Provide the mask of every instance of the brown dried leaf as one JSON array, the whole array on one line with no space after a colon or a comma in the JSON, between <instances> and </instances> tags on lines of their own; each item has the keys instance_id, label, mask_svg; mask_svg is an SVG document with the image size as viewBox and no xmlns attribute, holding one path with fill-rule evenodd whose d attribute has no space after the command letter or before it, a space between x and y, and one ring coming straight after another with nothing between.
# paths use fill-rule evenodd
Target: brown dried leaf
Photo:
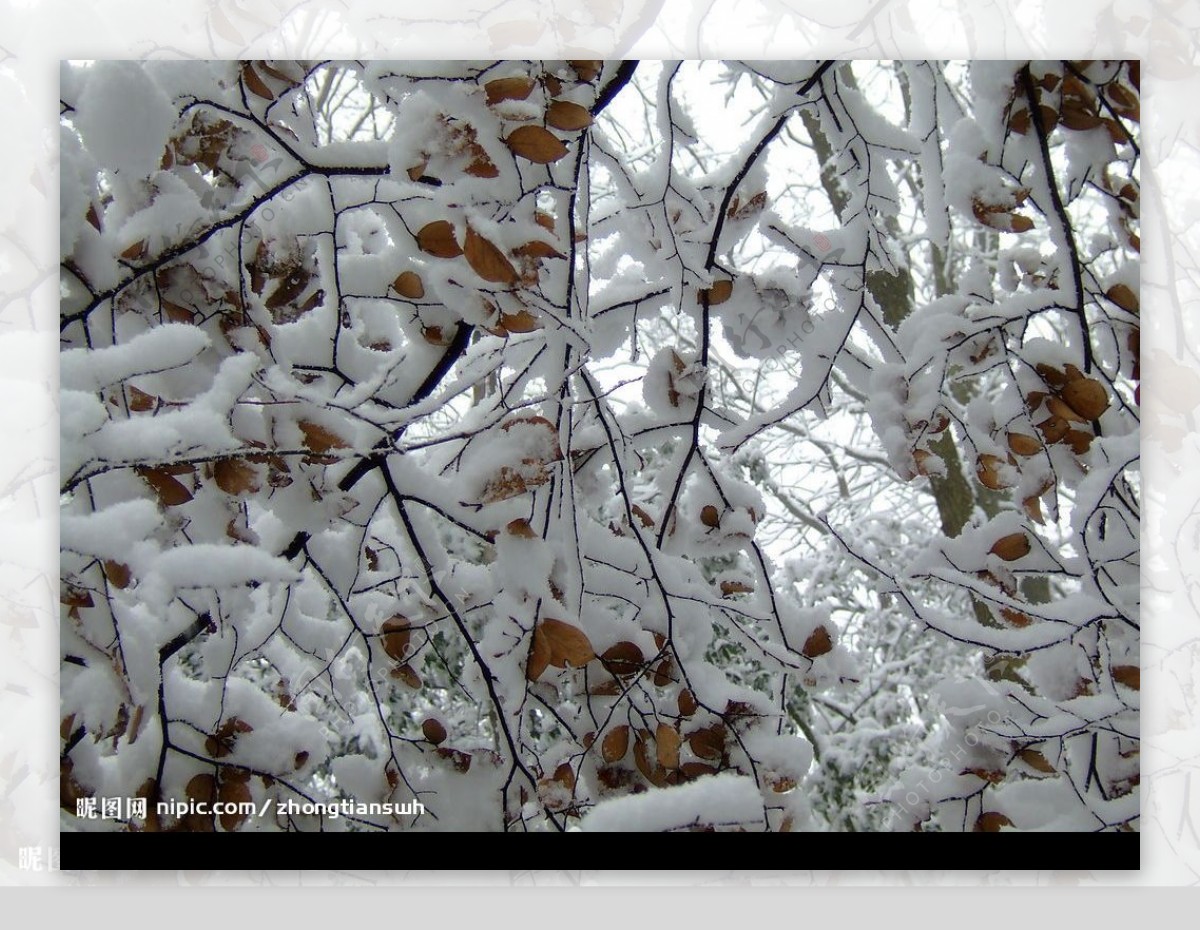
<instances>
[{"instance_id":1,"label":"brown dried leaf","mask_svg":"<svg viewBox=\"0 0 1200 930\"><path fill-rule=\"evenodd\" d=\"M1053 388L1058 388L1065 384L1067 380L1066 374L1061 370L1053 366L1043 363L1039 363L1034 367L1037 372L1047 384Z\"/></svg>"},{"instance_id":2,"label":"brown dried leaf","mask_svg":"<svg viewBox=\"0 0 1200 930\"><path fill-rule=\"evenodd\" d=\"M148 483L153 490L163 506L177 506L191 501L193 497L192 492L181 483L161 468L138 467L136 470L140 477Z\"/></svg>"},{"instance_id":3,"label":"brown dried leaf","mask_svg":"<svg viewBox=\"0 0 1200 930\"><path fill-rule=\"evenodd\" d=\"M456 242L454 226L448 220L436 220L425 225L417 234L417 245L420 250L436 257L451 259L462 255L463 251Z\"/></svg>"},{"instance_id":4,"label":"brown dried leaf","mask_svg":"<svg viewBox=\"0 0 1200 930\"><path fill-rule=\"evenodd\" d=\"M1059 120L1059 111L1054 107L1043 103L1038 106L1039 114L1044 131L1047 135L1052 132L1057 125Z\"/></svg>"},{"instance_id":5,"label":"brown dried leaf","mask_svg":"<svg viewBox=\"0 0 1200 930\"><path fill-rule=\"evenodd\" d=\"M423 283L419 275L410 270L401 273L394 281L392 285L400 296L410 299L418 299L423 298L425 293Z\"/></svg>"},{"instance_id":6,"label":"brown dried leaf","mask_svg":"<svg viewBox=\"0 0 1200 930\"><path fill-rule=\"evenodd\" d=\"M679 733L669 724L663 722L658 724L655 737L657 761L666 769L677 769L679 765L682 739Z\"/></svg>"},{"instance_id":7,"label":"brown dried leaf","mask_svg":"<svg viewBox=\"0 0 1200 930\"><path fill-rule=\"evenodd\" d=\"M469 753L446 747L439 747L435 751L438 756L449 761L457 772L464 773L470 770L472 761L472 757Z\"/></svg>"},{"instance_id":8,"label":"brown dried leaf","mask_svg":"<svg viewBox=\"0 0 1200 930\"><path fill-rule=\"evenodd\" d=\"M236 734L247 733L253 731L253 726L244 720L235 716L227 718L217 731L221 736L232 736L236 739Z\"/></svg>"},{"instance_id":9,"label":"brown dried leaf","mask_svg":"<svg viewBox=\"0 0 1200 930\"><path fill-rule=\"evenodd\" d=\"M451 345L452 339L448 333L440 326L433 325L431 326L422 326L422 337L429 344L440 347L445 347Z\"/></svg>"},{"instance_id":10,"label":"brown dried leaf","mask_svg":"<svg viewBox=\"0 0 1200 930\"><path fill-rule=\"evenodd\" d=\"M1109 403L1107 392L1102 384L1095 379L1083 377L1067 383L1063 388L1061 394L1064 401L1072 410L1086 421L1096 420L1108 407Z\"/></svg>"},{"instance_id":11,"label":"brown dried leaf","mask_svg":"<svg viewBox=\"0 0 1200 930\"><path fill-rule=\"evenodd\" d=\"M136 743L140 733L144 719L145 706L141 705L137 705L134 710L128 731L130 744Z\"/></svg>"},{"instance_id":12,"label":"brown dried leaf","mask_svg":"<svg viewBox=\"0 0 1200 930\"><path fill-rule=\"evenodd\" d=\"M737 220L745 220L749 219L762 211L766 205L767 195L766 191L761 191L749 199L745 204L735 209L732 204L727 214L729 218Z\"/></svg>"},{"instance_id":13,"label":"brown dried leaf","mask_svg":"<svg viewBox=\"0 0 1200 930\"><path fill-rule=\"evenodd\" d=\"M573 69L582 81L589 82L599 75L603 65L603 60L568 60L568 63Z\"/></svg>"},{"instance_id":14,"label":"brown dried leaf","mask_svg":"<svg viewBox=\"0 0 1200 930\"><path fill-rule=\"evenodd\" d=\"M977 198L972 201L973 212L976 218L981 224L1000 231L1016 233L1028 231L1034 228L1034 222L1027 216L1016 212L1008 205L987 204Z\"/></svg>"},{"instance_id":15,"label":"brown dried leaf","mask_svg":"<svg viewBox=\"0 0 1200 930\"><path fill-rule=\"evenodd\" d=\"M549 125L557 129L565 131L578 131L588 127L592 122L592 116L586 108L577 104L561 100L553 100L546 112L546 120Z\"/></svg>"},{"instance_id":16,"label":"brown dried leaf","mask_svg":"<svg viewBox=\"0 0 1200 930\"><path fill-rule=\"evenodd\" d=\"M1117 111L1137 121L1140 117L1140 102L1137 94L1121 84L1111 81L1105 88L1106 93Z\"/></svg>"},{"instance_id":17,"label":"brown dried leaf","mask_svg":"<svg viewBox=\"0 0 1200 930\"><path fill-rule=\"evenodd\" d=\"M441 722L436 719L431 717L424 720L422 724L422 733L429 742L434 745L440 745L447 737L447 733L445 728Z\"/></svg>"},{"instance_id":18,"label":"brown dried leaf","mask_svg":"<svg viewBox=\"0 0 1200 930\"><path fill-rule=\"evenodd\" d=\"M718 509L713 505L710 504L703 507L701 513L701 522L706 526L710 528L715 528L719 526L720 518Z\"/></svg>"},{"instance_id":19,"label":"brown dried leaf","mask_svg":"<svg viewBox=\"0 0 1200 930\"><path fill-rule=\"evenodd\" d=\"M190 779L185 788L185 796L198 804L211 805L216 798L216 780L212 774L203 773L194 776Z\"/></svg>"},{"instance_id":20,"label":"brown dried leaf","mask_svg":"<svg viewBox=\"0 0 1200 930\"><path fill-rule=\"evenodd\" d=\"M144 412L155 409L158 403L158 398L139 389L131 385L127 385L127 389L129 396L129 409L136 412Z\"/></svg>"},{"instance_id":21,"label":"brown dried leaf","mask_svg":"<svg viewBox=\"0 0 1200 930\"><path fill-rule=\"evenodd\" d=\"M1041 432L1046 443L1053 444L1062 440L1070 428L1066 420L1058 416L1051 416L1036 425L1037 429Z\"/></svg>"},{"instance_id":22,"label":"brown dried leaf","mask_svg":"<svg viewBox=\"0 0 1200 930\"><path fill-rule=\"evenodd\" d=\"M977 479L986 487L992 490L999 490L1011 486L1011 482L1002 474L1001 469L1009 463L995 455L985 453L979 456L976 466Z\"/></svg>"},{"instance_id":23,"label":"brown dried leaf","mask_svg":"<svg viewBox=\"0 0 1200 930\"><path fill-rule=\"evenodd\" d=\"M543 127L531 125L517 127L504 141L514 154L538 164L550 164L564 157L568 150L564 143Z\"/></svg>"},{"instance_id":24,"label":"brown dried leaf","mask_svg":"<svg viewBox=\"0 0 1200 930\"><path fill-rule=\"evenodd\" d=\"M974 826L973 832L1000 832L1001 828L1005 826L1012 826L1011 820L1001 813L993 811L981 813Z\"/></svg>"},{"instance_id":25,"label":"brown dried leaf","mask_svg":"<svg viewBox=\"0 0 1200 930\"><path fill-rule=\"evenodd\" d=\"M559 783L569 791L573 791L576 784L576 778L573 769L569 763L563 762L556 767L552 780Z\"/></svg>"},{"instance_id":26,"label":"brown dried leaf","mask_svg":"<svg viewBox=\"0 0 1200 930\"><path fill-rule=\"evenodd\" d=\"M688 735L687 740L692 751L698 757L710 759L721 759L724 754L726 738L726 730L724 726L718 723L706 728L701 728Z\"/></svg>"},{"instance_id":27,"label":"brown dried leaf","mask_svg":"<svg viewBox=\"0 0 1200 930\"><path fill-rule=\"evenodd\" d=\"M816 627L806 640L802 650L803 655L811 659L829 653L833 647L832 639L829 632L823 624Z\"/></svg>"},{"instance_id":28,"label":"brown dried leaf","mask_svg":"<svg viewBox=\"0 0 1200 930\"><path fill-rule=\"evenodd\" d=\"M191 324L195 321L195 314L191 310L167 300L163 298L161 303L165 317L172 322Z\"/></svg>"},{"instance_id":29,"label":"brown dried leaf","mask_svg":"<svg viewBox=\"0 0 1200 930\"><path fill-rule=\"evenodd\" d=\"M500 78L487 82L484 86L487 105L492 106L504 100L523 100L527 99L535 85L534 79L527 76Z\"/></svg>"},{"instance_id":30,"label":"brown dried leaf","mask_svg":"<svg viewBox=\"0 0 1200 930\"><path fill-rule=\"evenodd\" d=\"M1069 429L1064 436L1063 441L1069 445L1075 455L1080 456L1087 453L1094 438L1093 434L1085 430Z\"/></svg>"},{"instance_id":31,"label":"brown dried leaf","mask_svg":"<svg viewBox=\"0 0 1200 930\"><path fill-rule=\"evenodd\" d=\"M1055 768L1040 751L1032 749L1022 749L1017 754L1020 759L1032 768L1045 774L1056 774L1057 770Z\"/></svg>"},{"instance_id":32,"label":"brown dried leaf","mask_svg":"<svg viewBox=\"0 0 1200 930\"><path fill-rule=\"evenodd\" d=\"M632 772L627 768L612 766L601 766L597 772L597 779L608 789L616 789L629 786L633 780Z\"/></svg>"},{"instance_id":33,"label":"brown dried leaf","mask_svg":"<svg viewBox=\"0 0 1200 930\"><path fill-rule=\"evenodd\" d=\"M1047 396L1045 403L1048 411L1053 415L1068 422L1087 423L1088 421L1067 404L1059 395L1055 394Z\"/></svg>"},{"instance_id":34,"label":"brown dried leaf","mask_svg":"<svg viewBox=\"0 0 1200 930\"><path fill-rule=\"evenodd\" d=\"M535 632L535 637L540 633L550 647L550 657L549 664L558 668L564 668L568 666L581 667L596 657L592 645L584 632L577 627L554 618L547 618L539 623Z\"/></svg>"},{"instance_id":35,"label":"brown dried leaf","mask_svg":"<svg viewBox=\"0 0 1200 930\"><path fill-rule=\"evenodd\" d=\"M316 453L320 454L336 448L347 448L348 444L339 436L331 430L315 422L307 420L302 420L297 424L303 434L305 447Z\"/></svg>"},{"instance_id":36,"label":"brown dried leaf","mask_svg":"<svg viewBox=\"0 0 1200 930\"><path fill-rule=\"evenodd\" d=\"M482 503L488 504L510 499L521 495L528 491L529 486L524 477L509 466L502 466L494 477L488 482L483 491L482 498Z\"/></svg>"},{"instance_id":37,"label":"brown dried leaf","mask_svg":"<svg viewBox=\"0 0 1200 930\"><path fill-rule=\"evenodd\" d=\"M989 551L1006 561L1015 561L1029 554L1032 548L1031 539L1023 532L1016 532L1002 537L995 542Z\"/></svg>"},{"instance_id":38,"label":"brown dried leaf","mask_svg":"<svg viewBox=\"0 0 1200 930\"><path fill-rule=\"evenodd\" d=\"M643 527L649 528L655 526L655 521L640 505L634 504L631 508L632 513L637 516Z\"/></svg>"},{"instance_id":39,"label":"brown dried leaf","mask_svg":"<svg viewBox=\"0 0 1200 930\"><path fill-rule=\"evenodd\" d=\"M1020 611L1010 608L1000 608L1000 615L1009 623L1016 628L1024 628L1032 623L1032 619L1026 614Z\"/></svg>"},{"instance_id":40,"label":"brown dried leaf","mask_svg":"<svg viewBox=\"0 0 1200 930\"><path fill-rule=\"evenodd\" d=\"M103 565L104 575L110 584L119 589L124 589L129 586L131 579L131 571L127 565L113 560L104 560Z\"/></svg>"},{"instance_id":41,"label":"brown dried leaf","mask_svg":"<svg viewBox=\"0 0 1200 930\"><path fill-rule=\"evenodd\" d=\"M313 275L305 269L300 268L291 271L283 277L275 279L276 285L271 294L265 301L265 306L271 310L277 310L291 303L303 293L310 283ZM278 314L272 314L277 322L288 322L292 318L288 315Z\"/></svg>"},{"instance_id":42,"label":"brown dried leaf","mask_svg":"<svg viewBox=\"0 0 1200 930\"><path fill-rule=\"evenodd\" d=\"M609 731L603 739L601 749L602 757L606 763L614 763L623 759L628 750L630 729L629 725L620 725Z\"/></svg>"},{"instance_id":43,"label":"brown dried leaf","mask_svg":"<svg viewBox=\"0 0 1200 930\"><path fill-rule=\"evenodd\" d=\"M225 806L219 818L223 830L232 831L238 828L247 818L248 814L240 812L229 806L251 803L253 799L248 782L232 776L230 770L225 770L222 775L218 792L218 801Z\"/></svg>"},{"instance_id":44,"label":"brown dried leaf","mask_svg":"<svg viewBox=\"0 0 1200 930\"><path fill-rule=\"evenodd\" d=\"M930 476L930 464L931 459L935 463L940 460L932 454L929 450L918 448L913 450L912 454L916 469L916 473L925 476Z\"/></svg>"},{"instance_id":45,"label":"brown dried leaf","mask_svg":"<svg viewBox=\"0 0 1200 930\"><path fill-rule=\"evenodd\" d=\"M64 605L75 609L82 608L88 608L94 606L94 601L91 594L87 589L78 587L68 583L60 594L60 603Z\"/></svg>"},{"instance_id":46,"label":"brown dried leaf","mask_svg":"<svg viewBox=\"0 0 1200 930\"><path fill-rule=\"evenodd\" d=\"M621 641L608 648L601 656L601 662L610 673L618 677L625 677L633 675L640 671L645 663L641 649L634 643L627 641Z\"/></svg>"},{"instance_id":47,"label":"brown dried leaf","mask_svg":"<svg viewBox=\"0 0 1200 930\"><path fill-rule=\"evenodd\" d=\"M698 708L698 703L692 692L686 688L681 689L677 698L677 705L680 716L685 717L690 717Z\"/></svg>"},{"instance_id":48,"label":"brown dried leaf","mask_svg":"<svg viewBox=\"0 0 1200 930\"><path fill-rule=\"evenodd\" d=\"M221 490L232 495L257 492L259 488L257 470L254 465L243 458L226 458L217 461L213 467L214 480Z\"/></svg>"},{"instance_id":49,"label":"brown dried leaf","mask_svg":"<svg viewBox=\"0 0 1200 930\"><path fill-rule=\"evenodd\" d=\"M526 669L526 678L530 681L537 681L548 666L552 653L549 642L539 627L535 627Z\"/></svg>"},{"instance_id":50,"label":"brown dried leaf","mask_svg":"<svg viewBox=\"0 0 1200 930\"><path fill-rule=\"evenodd\" d=\"M538 318L527 309L523 308L515 313L500 313L500 320L501 326L508 334L515 333L529 333L541 327Z\"/></svg>"},{"instance_id":51,"label":"brown dried leaf","mask_svg":"<svg viewBox=\"0 0 1200 930\"><path fill-rule=\"evenodd\" d=\"M296 86L301 82L301 78L289 73L282 69L288 67L287 63L277 62L274 67L269 60L262 60L258 62L259 68L271 77L286 83L290 86Z\"/></svg>"},{"instance_id":52,"label":"brown dried leaf","mask_svg":"<svg viewBox=\"0 0 1200 930\"><path fill-rule=\"evenodd\" d=\"M382 648L395 662L406 663L411 657L410 649L411 631L410 622L405 616L395 615L382 624L380 630L380 637Z\"/></svg>"},{"instance_id":53,"label":"brown dried leaf","mask_svg":"<svg viewBox=\"0 0 1200 930\"><path fill-rule=\"evenodd\" d=\"M997 784L1003 781L1005 777L1004 771L993 769L988 769L981 767L970 767L963 770L960 774L966 775L969 774L974 776L991 784Z\"/></svg>"},{"instance_id":54,"label":"brown dried leaf","mask_svg":"<svg viewBox=\"0 0 1200 930\"><path fill-rule=\"evenodd\" d=\"M389 673L392 678L400 680L410 688L416 690L422 688L422 680L415 670L408 664L394 668Z\"/></svg>"},{"instance_id":55,"label":"brown dried leaf","mask_svg":"<svg viewBox=\"0 0 1200 930\"><path fill-rule=\"evenodd\" d=\"M1102 125L1104 121L1096 112L1093 104L1074 97L1068 97L1064 95L1059 119L1062 125L1071 130L1082 131L1093 129Z\"/></svg>"},{"instance_id":56,"label":"brown dried leaf","mask_svg":"<svg viewBox=\"0 0 1200 930\"><path fill-rule=\"evenodd\" d=\"M250 62L245 62L242 67L242 78L247 88L256 95L269 101L276 99L274 94L260 76Z\"/></svg>"},{"instance_id":57,"label":"brown dried leaf","mask_svg":"<svg viewBox=\"0 0 1200 930\"><path fill-rule=\"evenodd\" d=\"M638 769L646 779L656 786L661 787L665 785L667 772L664 768L651 761L644 733L648 736L648 731L642 731L636 740L634 746L634 755L635 763Z\"/></svg>"},{"instance_id":58,"label":"brown dried leaf","mask_svg":"<svg viewBox=\"0 0 1200 930\"><path fill-rule=\"evenodd\" d=\"M727 301L732 294L733 284L732 280L726 279L721 279L714 282L711 287L700 292L701 300L707 294L708 306L715 306Z\"/></svg>"},{"instance_id":59,"label":"brown dried leaf","mask_svg":"<svg viewBox=\"0 0 1200 930\"><path fill-rule=\"evenodd\" d=\"M753 593L753 587L741 581L726 580L721 582L720 586L722 594L726 597L741 593Z\"/></svg>"},{"instance_id":60,"label":"brown dried leaf","mask_svg":"<svg viewBox=\"0 0 1200 930\"><path fill-rule=\"evenodd\" d=\"M1011 450L1018 455L1029 456L1037 454L1043 447L1041 442L1035 437L1028 434L1017 432L1010 432L1007 437L1008 445Z\"/></svg>"},{"instance_id":61,"label":"brown dried leaf","mask_svg":"<svg viewBox=\"0 0 1200 930\"><path fill-rule=\"evenodd\" d=\"M214 759L223 757L231 753L233 748L233 740L229 737L216 734L207 736L205 740L205 751Z\"/></svg>"},{"instance_id":62,"label":"brown dried leaf","mask_svg":"<svg viewBox=\"0 0 1200 930\"><path fill-rule=\"evenodd\" d=\"M532 240L513 250L513 254L522 257L539 259L552 258L562 259L566 257L549 243L541 240Z\"/></svg>"},{"instance_id":63,"label":"brown dried leaf","mask_svg":"<svg viewBox=\"0 0 1200 930\"><path fill-rule=\"evenodd\" d=\"M708 775L712 775L717 773L717 769L712 766L703 763L691 761L682 763L679 769L681 776L686 780L690 781Z\"/></svg>"},{"instance_id":64,"label":"brown dried leaf","mask_svg":"<svg viewBox=\"0 0 1200 930\"><path fill-rule=\"evenodd\" d=\"M1112 667L1111 672L1113 679L1119 683L1133 690L1140 690L1140 668L1132 665L1121 665Z\"/></svg>"},{"instance_id":65,"label":"brown dried leaf","mask_svg":"<svg viewBox=\"0 0 1200 930\"><path fill-rule=\"evenodd\" d=\"M535 539L539 537L530 525L528 520L523 518L519 518L509 522L506 526L506 532L510 535L526 539Z\"/></svg>"},{"instance_id":66,"label":"brown dried leaf","mask_svg":"<svg viewBox=\"0 0 1200 930\"><path fill-rule=\"evenodd\" d=\"M466 174L480 178L489 179L498 177L500 173L498 168L481 146L475 145L468 148L468 153L472 155L472 159L464 170Z\"/></svg>"},{"instance_id":67,"label":"brown dried leaf","mask_svg":"<svg viewBox=\"0 0 1200 930\"><path fill-rule=\"evenodd\" d=\"M513 285L517 280L517 272L502 251L492 243L467 226L464 251L469 266L484 280L505 285Z\"/></svg>"}]
</instances>

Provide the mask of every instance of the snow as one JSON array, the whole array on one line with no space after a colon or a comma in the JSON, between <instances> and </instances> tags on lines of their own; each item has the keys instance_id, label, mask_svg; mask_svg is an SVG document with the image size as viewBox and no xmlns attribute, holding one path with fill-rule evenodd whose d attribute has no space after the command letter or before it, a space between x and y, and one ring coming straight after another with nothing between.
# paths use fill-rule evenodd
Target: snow
<instances>
[{"instance_id":1,"label":"snow","mask_svg":"<svg viewBox=\"0 0 1200 930\"><path fill-rule=\"evenodd\" d=\"M96 174L97 168L95 161L83 147L77 133L66 127L60 127L60 250L65 256L72 252L80 234L87 223L86 215L97 194Z\"/></svg>"},{"instance_id":2,"label":"snow","mask_svg":"<svg viewBox=\"0 0 1200 930\"><path fill-rule=\"evenodd\" d=\"M139 374L162 371L185 365L211 344L205 331L191 325L171 323L148 330L122 344L98 349L67 349L60 354L60 384L64 390L81 391L96 391Z\"/></svg>"},{"instance_id":3,"label":"snow","mask_svg":"<svg viewBox=\"0 0 1200 930\"><path fill-rule=\"evenodd\" d=\"M158 168L168 137L175 125L176 110L171 101L140 64L129 61L100 61L89 66L79 98L75 124L88 150L99 163L119 174L144 178Z\"/></svg>"},{"instance_id":4,"label":"snow","mask_svg":"<svg viewBox=\"0 0 1200 930\"><path fill-rule=\"evenodd\" d=\"M646 793L599 802L583 819L580 828L583 832L658 832L687 829L696 825L744 826L750 829L761 828L763 817L762 799L753 779L728 772L702 778L685 785L664 789L651 788Z\"/></svg>"},{"instance_id":5,"label":"snow","mask_svg":"<svg viewBox=\"0 0 1200 930\"><path fill-rule=\"evenodd\" d=\"M252 546L236 545L194 544L163 552L154 558L149 568L146 582L148 586L160 584L173 591L189 588L210 587L222 588L251 583L289 582L299 579L297 571L281 559Z\"/></svg>"},{"instance_id":6,"label":"snow","mask_svg":"<svg viewBox=\"0 0 1200 930\"><path fill-rule=\"evenodd\" d=\"M60 404L63 651L63 708L89 729L72 758L89 790L129 796L155 768L163 724L173 735L161 790L180 797L221 721L244 720L229 761L277 774L255 797L288 796L287 781L318 799L421 796L433 815L393 829L678 830L692 827L827 830L972 827L977 806L1008 816L1018 829L1083 829L1137 815L1136 799L1079 776L1091 762L1120 791L1136 770L1140 451L1126 337L1134 315L1099 295L1118 283L1137 291L1139 262L1115 226L1126 214L1089 186L1067 208L1078 229L1055 225L1047 180L1070 201L1082 177L1133 179L1137 160L1102 133L1056 134L1049 180L1033 136L1005 130L1016 64L929 62L838 65L801 100L813 62L645 64L589 130L557 131L569 153L546 166L512 153L505 141L517 126L545 125L552 96L590 108L599 85L565 62L289 63L307 85L244 100L236 62L69 64L63 74L61 245L65 262ZM1038 364L1086 366L1066 261L1074 248L1085 270L1093 371L1111 400L1088 451L1061 442L1009 460L1008 433L1037 434ZM470 229L519 265L519 281L489 281L471 259L422 251L420 230L448 221L461 248ZM594 743L624 725L644 748L671 729L683 739L672 788ZM953 457L921 457L944 435L972 489L978 457L990 454L1005 487L943 514ZM595 652L632 642L649 662L643 669L562 660L560 638L583 635ZM976 205L1015 208L1023 192L1037 227L1018 237L981 233ZM138 742L105 736L134 705L156 715L161 686L169 722L148 720ZM536 81L528 100L488 105L483 83L521 74ZM328 126L309 101L339 73L352 93ZM799 108L825 133L835 204L824 189ZM720 775L692 766L702 728L726 740ZM197 133L173 161L161 158L183 102L200 98L183 123ZM280 299L290 264L303 266L304 292ZM1031 551L1003 559L995 543L1021 533ZM432 717L451 734L440 752L420 732ZM498 167L493 179L466 173L479 149ZM983 660L1005 662L1013 680L989 681ZM419 297L392 286L403 271L421 278ZM878 270L900 275L900 298L878 287ZM809 642L821 626L833 648L813 657ZM534 242L571 258L520 256ZM980 622L971 602L988 604L997 622Z\"/></svg>"},{"instance_id":7,"label":"snow","mask_svg":"<svg viewBox=\"0 0 1200 930\"><path fill-rule=\"evenodd\" d=\"M156 416L107 421L86 440L101 458L110 461L128 461L133 458L164 459L200 450L211 453L238 448L242 444L230 431L229 411L247 386L259 362L256 356L247 353L224 359L209 389L181 409L164 412ZM172 344L162 360L145 356L146 342L138 343L138 351L122 354L122 348L113 349L115 356L101 356L100 366L72 364L71 383L99 383L133 369L158 370L147 366L158 365L165 369L175 367L171 360L197 348L198 339L181 339L182 346ZM154 346L164 340L156 338L147 342ZM86 420L80 425L89 425L92 421ZM73 435L64 431L64 438ZM198 330L180 325L182 329Z\"/></svg>"},{"instance_id":8,"label":"snow","mask_svg":"<svg viewBox=\"0 0 1200 930\"><path fill-rule=\"evenodd\" d=\"M115 504L102 510L84 515L63 515L60 520L60 539L64 548L86 555L117 560L127 557L134 545L149 537L161 525L161 517L156 506L150 500L133 500Z\"/></svg>"}]
</instances>

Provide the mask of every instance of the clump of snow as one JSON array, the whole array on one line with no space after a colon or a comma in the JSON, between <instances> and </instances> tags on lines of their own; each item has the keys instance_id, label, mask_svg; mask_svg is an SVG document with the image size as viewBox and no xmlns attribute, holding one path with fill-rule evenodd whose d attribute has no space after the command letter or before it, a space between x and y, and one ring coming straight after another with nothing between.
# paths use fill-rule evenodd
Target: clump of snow
<instances>
[{"instance_id":1,"label":"clump of snow","mask_svg":"<svg viewBox=\"0 0 1200 930\"><path fill-rule=\"evenodd\" d=\"M60 356L60 383L63 389L82 391L96 391L137 374L164 370L186 364L211 344L209 338L200 328L184 324L167 324L147 331L120 345L91 349L82 348L65 350Z\"/></svg>"},{"instance_id":2,"label":"clump of snow","mask_svg":"<svg viewBox=\"0 0 1200 930\"><path fill-rule=\"evenodd\" d=\"M119 174L145 177L158 168L167 141L176 121L176 111L167 95L154 83L140 63L129 61L101 61L90 66L73 120L87 148L99 163Z\"/></svg>"},{"instance_id":3,"label":"clump of snow","mask_svg":"<svg viewBox=\"0 0 1200 930\"><path fill-rule=\"evenodd\" d=\"M759 791L752 778L730 773L701 778L686 785L664 789L651 789L645 793L607 800L597 804L583 820L580 828L585 832L659 832L684 829L701 825L732 825L761 826L763 819L763 806Z\"/></svg>"},{"instance_id":4,"label":"clump of snow","mask_svg":"<svg viewBox=\"0 0 1200 930\"><path fill-rule=\"evenodd\" d=\"M94 160L84 148L77 134L65 126L60 128L60 249L64 256L71 253L85 224L87 211L97 192L96 178L97 168Z\"/></svg>"},{"instance_id":5,"label":"clump of snow","mask_svg":"<svg viewBox=\"0 0 1200 930\"><path fill-rule=\"evenodd\" d=\"M108 558L124 558L135 544L147 538L161 523L161 517L156 506L150 500L139 499L118 503L99 511L84 515L62 515L60 522L61 543L63 548L83 554Z\"/></svg>"}]
</instances>

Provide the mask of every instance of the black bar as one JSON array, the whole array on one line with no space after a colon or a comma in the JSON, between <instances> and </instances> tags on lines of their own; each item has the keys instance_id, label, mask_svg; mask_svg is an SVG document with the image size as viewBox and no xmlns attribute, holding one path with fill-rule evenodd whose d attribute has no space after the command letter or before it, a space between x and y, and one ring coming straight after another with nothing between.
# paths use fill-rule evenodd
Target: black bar
<instances>
[{"instance_id":1,"label":"black bar","mask_svg":"<svg viewBox=\"0 0 1200 930\"><path fill-rule=\"evenodd\" d=\"M1101 834L1093 841L1079 834L1010 832L1000 835L890 833L798 834L740 834L722 841L751 855L762 854L763 861L800 869L879 870L909 869L958 870L1137 870L1140 866L1140 833ZM61 869L73 871L127 867L133 853L146 854L164 869L232 869L295 868L372 870L411 855L413 837L383 832L98 833L61 833ZM452 847L482 865L519 850L551 850L553 833L538 838L514 834L478 833ZM656 840L672 849L681 837ZM703 844L714 840L692 839Z\"/></svg>"}]
</instances>

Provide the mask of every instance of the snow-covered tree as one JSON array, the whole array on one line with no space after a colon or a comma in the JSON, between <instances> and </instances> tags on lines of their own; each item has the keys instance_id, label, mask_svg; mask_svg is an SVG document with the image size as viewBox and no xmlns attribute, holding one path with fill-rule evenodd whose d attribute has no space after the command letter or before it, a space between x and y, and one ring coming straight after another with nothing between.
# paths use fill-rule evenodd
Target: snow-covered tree
<instances>
[{"instance_id":1,"label":"snow-covered tree","mask_svg":"<svg viewBox=\"0 0 1200 930\"><path fill-rule=\"evenodd\" d=\"M108 820L108 827L156 830L1133 829L1138 817L1138 67L1136 62L358 62L245 61L65 65L62 78L62 796L68 830L93 797L144 797L148 816Z\"/></svg>"}]
</instances>

